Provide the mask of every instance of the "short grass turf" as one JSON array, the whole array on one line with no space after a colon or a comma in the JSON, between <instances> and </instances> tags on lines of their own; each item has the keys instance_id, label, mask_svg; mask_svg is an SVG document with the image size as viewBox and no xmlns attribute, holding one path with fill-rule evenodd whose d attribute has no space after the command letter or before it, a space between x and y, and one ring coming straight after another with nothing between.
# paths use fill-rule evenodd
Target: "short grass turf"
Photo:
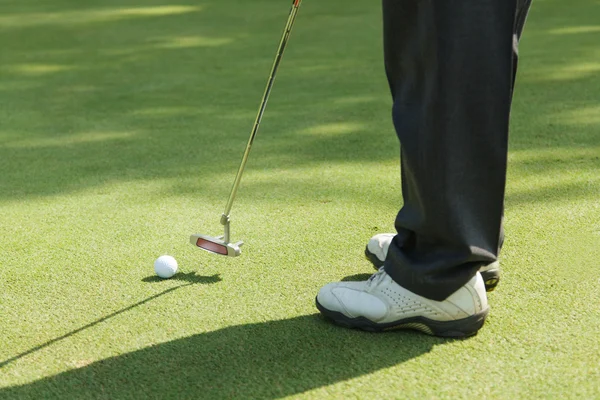
<instances>
[{"instance_id":1,"label":"short grass turf","mask_svg":"<svg viewBox=\"0 0 600 400\"><path fill-rule=\"evenodd\" d=\"M190 233L221 234L219 219L240 160L290 4L272 0L85 0L3 0L0 7L0 399L271 398L578 398L600 398L600 299L598 267L600 256L600 2L585 0L536 0L521 47L521 67L514 103L506 210L507 239L502 258L504 271L500 287L488 297L493 311L477 337L462 341L449 341L409 332L371 334L338 328L319 318L313 299L322 284L348 277L366 276L372 270L361 254L370 235L391 230L400 203L397 143L390 120L390 102L382 64L380 8L374 1L305 0L233 210L233 238L246 241L241 258L225 259L195 250L187 241ZM172 280L154 278L152 261L163 253L177 257L181 270Z\"/></svg>"}]
</instances>

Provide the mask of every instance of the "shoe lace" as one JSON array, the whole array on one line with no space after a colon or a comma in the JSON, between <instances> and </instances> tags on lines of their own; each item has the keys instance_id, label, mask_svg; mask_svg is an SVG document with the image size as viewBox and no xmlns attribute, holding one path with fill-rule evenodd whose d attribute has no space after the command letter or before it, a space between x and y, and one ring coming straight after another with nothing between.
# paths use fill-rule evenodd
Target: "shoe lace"
<instances>
[{"instance_id":1,"label":"shoe lace","mask_svg":"<svg viewBox=\"0 0 600 400\"><path fill-rule=\"evenodd\" d=\"M382 267L377 270L379 271L370 276L367 282L368 287L376 286L385 274L384 267Z\"/></svg>"}]
</instances>

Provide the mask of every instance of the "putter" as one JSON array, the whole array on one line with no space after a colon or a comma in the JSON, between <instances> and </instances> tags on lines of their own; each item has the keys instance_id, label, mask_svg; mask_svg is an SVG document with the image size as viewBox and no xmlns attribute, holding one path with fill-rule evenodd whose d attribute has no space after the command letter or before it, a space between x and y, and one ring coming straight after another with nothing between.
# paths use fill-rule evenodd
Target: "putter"
<instances>
[{"instance_id":1,"label":"putter","mask_svg":"<svg viewBox=\"0 0 600 400\"><path fill-rule=\"evenodd\" d=\"M224 226L224 235L216 237L207 235L197 234L191 235L190 240L191 244L206 251L216 254L233 257L241 255L242 240L234 243L230 243L230 213L248 158L253 143L259 128L274 83L275 77L281 61L288 41L302 0L293 0L292 5L284 31L277 52L262 99L254 125L244 153L227 203L224 211L219 222Z\"/></svg>"}]
</instances>

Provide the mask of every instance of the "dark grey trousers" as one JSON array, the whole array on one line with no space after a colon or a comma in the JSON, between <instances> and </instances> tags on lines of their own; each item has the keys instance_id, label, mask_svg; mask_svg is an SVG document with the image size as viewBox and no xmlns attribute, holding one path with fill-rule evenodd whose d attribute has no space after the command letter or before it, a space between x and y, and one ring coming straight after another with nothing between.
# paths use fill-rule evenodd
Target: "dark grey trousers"
<instances>
[{"instance_id":1,"label":"dark grey trousers","mask_svg":"<svg viewBox=\"0 0 600 400\"><path fill-rule=\"evenodd\" d=\"M503 241L502 225L507 161L509 117L517 63L517 48L531 0L383 0L385 66L393 98L393 120L401 146L401 169L403 205L396 218L397 235L391 245L384 264L386 272L402 286L427 298L442 301L472 278L480 266L496 261Z\"/></svg>"}]
</instances>

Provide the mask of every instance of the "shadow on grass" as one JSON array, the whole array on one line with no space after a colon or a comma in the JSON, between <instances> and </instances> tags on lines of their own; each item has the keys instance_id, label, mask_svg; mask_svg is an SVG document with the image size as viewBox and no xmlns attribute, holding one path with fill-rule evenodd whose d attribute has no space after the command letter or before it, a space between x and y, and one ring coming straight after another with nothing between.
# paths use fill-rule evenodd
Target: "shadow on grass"
<instances>
[{"instance_id":1,"label":"shadow on grass","mask_svg":"<svg viewBox=\"0 0 600 400\"><path fill-rule=\"evenodd\" d=\"M15 361L40 350L88 329L117 316L149 302L170 293L187 286L195 284L210 284L219 282L221 279L218 275L208 276L199 276L192 272L186 274L180 273L175 275L172 279L176 280L180 280L188 283L172 287L129 306L121 309L81 327L63 335L50 340L3 361L0 361L0 369ZM165 281L155 276L142 279L146 282L150 282Z\"/></svg>"},{"instance_id":2,"label":"shadow on grass","mask_svg":"<svg viewBox=\"0 0 600 400\"><path fill-rule=\"evenodd\" d=\"M228 191L245 144L289 5L276 8L268 2L235 4L206 0L199 3L183 0L174 5L134 0L125 3L91 0L81 4L59 0L51 4L11 2L4 6L0 27L12 33L1 40L0 119L4 122L0 131L0 200L12 200L80 191L112 183L193 177L197 182L195 195L211 197L216 181L227 180L221 186ZM311 4L302 10L263 124L264 128L249 166L252 170L300 170L307 166L378 163L398 159L397 144L389 116L390 101L382 70L374 74L373 66L383 67L381 49L373 44L380 43L379 8L362 2L340 8L336 1ZM533 10L524 39L522 71L526 72L517 89L516 101L536 108L514 123L528 122L532 115L551 116L559 105L573 111L595 100L595 92L588 89L596 69L588 64L596 49L595 31L580 30L577 35L561 33L559 22L572 28L595 16L595 6L577 5L567 17L558 4L547 2ZM572 134L569 141L581 145L593 145L597 123L578 128L561 124L550 133L546 121L541 121L513 138L517 148L534 148L547 145L550 134L556 146L565 145L565 132L580 129L586 135ZM561 80L549 73L536 80L539 68L585 69L588 73ZM244 181L246 196L257 196L266 191L262 184ZM360 197L342 184L328 183L340 197ZM552 24L536 14L550 16ZM310 186L297 185L310 191Z\"/></svg>"},{"instance_id":3,"label":"shadow on grass","mask_svg":"<svg viewBox=\"0 0 600 400\"><path fill-rule=\"evenodd\" d=\"M373 274L365 273L360 273L353 275L347 276L341 279L341 281L346 282L361 281L365 281L369 279L372 275Z\"/></svg>"},{"instance_id":4,"label":"shadow on grass","mask_svg":"<svg viewBox=\"0 0 600 400\"><path fill-rule=\"evenodd\" d=\"M563 182L549 187L537 188L533 188L523 191L513 191L507 194L506 199L507 208L516 207L523 205L534 204L541 202L545 204L573 204L579 201L590 199L598 199L600 196L600 178L595 178L585 182L567 183ZM597 163L597 164L600 171L600 163Z\"/></svg>"},{"instance_id":5,"label":"shadow on grass","mask_svg":"<svg viewBox=\"0 0 600 400\"><path fill-rule=\"evenodd\" d=\"M123 355L107 359L26 385L0 389L0 398L42 398L51 393L59 398L104 398L108 399L129 398L200 398L204 399L243 398L278 398L333 384L397 365L429 352L435 345L444 344L446 340L418 334L394 332L382 334L372 334L335 328L317 315L308 315L290 319L230 327L161 344Z\"/></svg>"},{"instance_id":6,"label":"shadow on grass","mask_svg":"<svg viewBox=\"0 0 600 400\"><path fill-rule=\"evenodd\" d=\"M217 283L222 280L218 274L210 276L205 276L197 275L194 271L187 273L183 273L181 272L177 273L172 277L167 280L172 280L187 282L191 284L208 284ZM166 280L155 275L153 275L142 279L143 282L154 283L167 281ZM187 286L186 284L181 286Z\"/></svg>"},{"instance_id":7,"label":"shadow on grass","mask_svg":"<svg viewBox=\"0 0 600 400\"><path fill-rule=\"evenodd\" d=\"M2 46L0 80L0 119L4 122L0 130L0 200L49 196L84 190L116 182L179 178L194 175L205 187L223 175L228 189L246 142L290 4L273 7L268 1L250 5L236 1L236 7L210 0L198 2L182 1L176 6L136 0L113 4L91 0L84 5L58 0L48 12L25 13L20 1L5 5L0 27L11 31L10 40L0 40ZM394 141L393 133L381 135L381 129L371 130L369 120L373 112L373 94L383 90L385 106L390 102L385 85L374 88L366 74L360 80L351 72L352 52L323 55L324 46L316 46L308 27L316 23L309 13L295 33L294 48L288 51L264 124L271 132L260 139L263 155L252 158L252 169L283 168L290 170L307 165L336 161L377 162L385 143ZM342 17L321 28L337 36L353 29ZM323 66L324 70L302 73L309 66ZM389 126L386 108L376 106ZM307 128L325 128L308 134L301 132ZM350 47L365 46L360 39ZM382 72L378 83L385 82ZM387 155L396 158L396 151ZM330 90L335 86L343 91Z\"/></svg>"}]
</instances>

